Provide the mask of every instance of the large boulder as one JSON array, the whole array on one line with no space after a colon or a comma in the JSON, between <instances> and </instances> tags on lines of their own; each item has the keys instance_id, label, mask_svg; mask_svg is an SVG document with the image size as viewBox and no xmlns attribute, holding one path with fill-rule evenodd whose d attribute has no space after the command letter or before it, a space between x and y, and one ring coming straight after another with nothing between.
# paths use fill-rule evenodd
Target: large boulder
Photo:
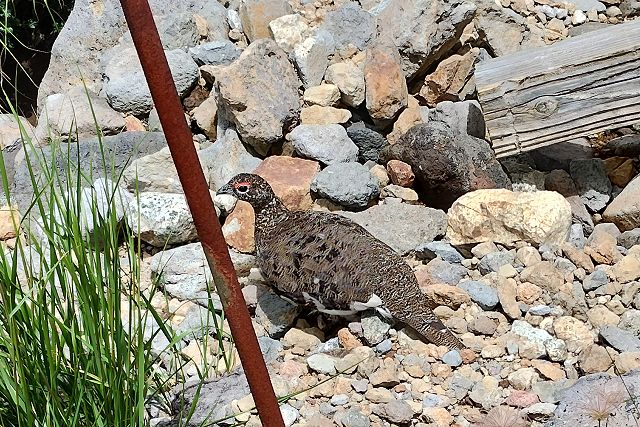
<instances>
[{"instance_id":1,"label":"large boulder","mask_svg":"<svg viewBox=\"0 0 640 427\"><path fill-rule=\"evenodd\" d=\"M53 45L50 65L39 88L38 103L39 109L48 95L67 92L71 87L86 83L89 90L99 94L102 87L103 55L122 40L126 42L128 30L119 0L103 0L98 2L78 1ZM183 1L151 0L149 3L161 35L161 39L166 49L182 48L189 40L195 40L192 34L195 30L196 14L207 22L207 31L206 39L213 40L226 39L229 30L226 18L226 10L219 2L211 1L187 0Z\"/></svg>"},{"instance_id":2,"label":"large boulder","mask_svg":"<svg viewBox=\"0 0 640 427\"><path fill-rule=\"evenodd\" d=\"M455 130L443 123L433 122L414 126L401 137L397 143L382 150L380 158L385 163L392 159L397 159L409 164L415 174L415 187L423 196L427 204L437 207L449 207L455 199L471 191L490 188L511 188L511 182L496 159L493 152L486 141L470 136L459 130Z\"/></svg>"},{"instance_id":3,"label":"large boulder","mask_svg":"<svg viewBox=\"0 0 640 427\"><path fill-rule=\"evenodd\" d=\"M241 138L262 154L266 154L272 145L283 138L283 129L294 121L300 110L300 101L298 93L299 82L294 69L283 50L272 40L263 39L252 43L233 64L228 66L217 75L215 86L219 96L219 108L225 111L234 123Z\"/></svg>"},{"instance_id":4,"label":"large boulder","mask_svg":"<svg viewBox=\"0 0 640 427\"><path fill-rule=\"evenodd\" d=\"M492 242L508 244L518 241L526 241L536 245L547 243L558 244L565 242L569 234L572 221L571 206L560 193L546 191L530 192L514 192L503 189L486 189L472 192L460 197L448 211L448 225L447 236L454 245L487 242Z\"/></svg>"}]
</instances>

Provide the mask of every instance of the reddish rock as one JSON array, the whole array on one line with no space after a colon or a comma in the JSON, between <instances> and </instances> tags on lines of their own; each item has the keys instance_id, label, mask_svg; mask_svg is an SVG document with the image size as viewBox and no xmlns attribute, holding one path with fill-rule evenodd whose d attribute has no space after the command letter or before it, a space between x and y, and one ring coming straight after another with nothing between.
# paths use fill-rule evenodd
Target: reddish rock
<instances>
[{"instance_id":1,"label":"reddish rock","mask_svg":"<svg viewBox=\"0 0 640 427\"><path fill-rule=\"evenodd\" d=\"M394 184L404 187L412 187L415 177L415 176L410 165L399 160L390 160L387 164L387 171L392 182Z\"/></svg>"},{"instance_id":2,"label":"reddish rock","mask_svg":"<svg viewBox=\"0 0 640 427\"><path fill-rule=\"evenodd\" d=\"M263 177L271 186L276 194L290 210L311 210L313 203L310 193L310 187L311 183L320 169L319 163L315 161L285 156L270 156L263 161L254 172Z\"/></svg>"},{"instance_id":3,"label":"reddish rock","mask_svg":"<svg viewBox=\"0 0 640 427\"><path fill-rule=\"evenodd\" d=\"M621 231L626 231L640 226L640 177L635 177L625 188L606 208L603 214L603 220L614 222L618 226Z\"/></svg>"},{"instance_id":4,"label":"reddish rock","mask_svg":"<svg viewBox=\"0 0 640 427\"><path fill-rule=\"evenodd\" d=\"M14 207L4 206L0 208L0 240L5 240L12 239L16 237L16 229L15 227L20 225L20 215L19 211ZM15 226L13 225L15 220Z\"/></svg>"},{"instance_id":5,"label":"reddish rock","mask_svg":"<svg viewBox=\"0 0 640 427\"><path fill-rule=\"evenodd\" d=\"M475 352L471 349L467 348L460 350L460 355L464 364L468 364L472 363L476 360L477 356Z\"/></svg>"},{"instance_id":6,"label":"reddish rock","mask_svg":"<svg viewBox=\"0 0 640 427\"><path fill-rule=\"evenodd\" d=\"M368 49L364 68L366 108L373 119L379 121L387 121L393 119L408 103L408 91L406 81L401 67L399 54L392 49L377 45Z\"/></svg>"},{"instance_id":7,"label":"reddish rock","mask_svg":"<svg viewBox=\"0 0 640 427\"><path fill-rule=\"evenodd\" d=\"M255 251L254 230L255 232L255 219L253 209L249 203L242 201L238 201L232 213L226 218L224 226L222 228L223 234L228 245L241 252L250 253Z\"/></svg>"},{"instance_id":8,"label":"reddish rock","mask_svg":"<svg viewBox=\"0 0 640 427\"><path fill-rule=\"evenodd\" d=\"M637 173L632 159L628 159L615 169L608 174L610 181L615 185L619 187L625 187L634 177Z\"/></svg>"},{"instance_id":9,"label":"reddish rock","mask_svg":"<svg viewBox=\"0 0 640 427\"><path fill-rule=\"evenodd\" d=\"M343 328L339 330L337 335L341 346L346 350L351 350L358 347L362 347L362 344L355 335L353 335L347 328Z\"/></svg>"},{"instance_id":10,"label":"reddish rock","mask_svg":"<svg viewBox=\"0 0 640 427\"><path fill-rule=\"evenodd\" d=\"M293 360L287 360L280 364L279 371L279 375L290 378L295 377L300 377L308 373L307 365Z\"/></svg>"},{"instance_id":11,"label":"reddish rock","mask_svg":"<svg viewBox=\"0 0 640 427\"><path fill-rule=\"evenodd\" d=\"M505 403L510 406L518 407L523 408L528 407L539 402L538 396L534 393L522 390L513 390L507 399Z\"/></svg>"},{"instance_id":12,"label":"reddish rock","mask_svg":"<svg viewBox=\"0 0 640 427\"><path fill-rule=\"evenodd\" d=\"M454 101L463 100L468 90L464 90L473 75L474 63L479 54L479 48L473 48L462 54L455 54L441 61L434 72L426 77L424 85L420 91L420 95L424 98L429 106L435 106L438 102L447 100Z\"/></svg>"},{"instance_id":13,"label":"reddish rock","mask_svg":"<svg viewBox=\"0 0 640 427\"><path fill-rule=\"evenodd\" d=\"M134 116L129 115L124 118L126 131L145 131L146 129L143 122L141 120Z\"/></svg>"}]
</instances>

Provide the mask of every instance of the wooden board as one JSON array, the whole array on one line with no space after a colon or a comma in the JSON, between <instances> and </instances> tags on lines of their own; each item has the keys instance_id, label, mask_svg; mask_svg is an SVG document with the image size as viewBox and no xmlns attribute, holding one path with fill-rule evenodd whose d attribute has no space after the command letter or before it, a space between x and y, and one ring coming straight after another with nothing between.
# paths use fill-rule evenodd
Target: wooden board
<instances>
[{"instance_id":1,"label":"wooden board","mask_svg":"<svg viewBox=\"0 0 640 427\"><path fill-rule=\"evenodd\" d=\"M502 157L519 153L640 121L640 19L622 24L614 25L561 41L549 46L526 50L481 62L476 67L475 76L479 100L482 107L489 136L497 156Z\"/></svg>"}]
</instances>

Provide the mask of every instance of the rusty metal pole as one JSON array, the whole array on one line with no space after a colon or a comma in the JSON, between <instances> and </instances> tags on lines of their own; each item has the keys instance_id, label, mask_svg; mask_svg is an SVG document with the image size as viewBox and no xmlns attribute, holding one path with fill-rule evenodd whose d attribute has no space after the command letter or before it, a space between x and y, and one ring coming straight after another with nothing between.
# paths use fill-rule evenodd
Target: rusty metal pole
<instances>
[{"instance_id":1,"label":"rusty metal pole","mask_svg":"<svg viewBox=\"0 0 640 427\"><path fill-rule=\"evenodd\" d=\"M147 0L120 0L158 115L204 251L234 339L246 377L263 425L279 427L284 425L279 407L238 281L221 229L201 166L194 146L191 132L184 118L184 114L149 5Z\"/></svg>"}]
</instances>

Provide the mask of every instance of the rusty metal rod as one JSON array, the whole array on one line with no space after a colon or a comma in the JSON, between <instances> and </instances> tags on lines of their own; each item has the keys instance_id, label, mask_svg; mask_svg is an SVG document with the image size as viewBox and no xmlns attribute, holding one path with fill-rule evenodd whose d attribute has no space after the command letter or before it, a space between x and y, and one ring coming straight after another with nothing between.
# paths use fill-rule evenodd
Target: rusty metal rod
<instances>
[{"instance_id":1,"label":"rusty metal rod","mask_svg":"<svg viewBox=\"0 0 640 427\"><path fill-rule=\"evenodd\" d=\"M147 0L120 0L128 26L148 84L190 210L234 339L247 380L263 425L277 427L284 426L281 413L238 281L221 229L201 166L194 146L191 132L185 120L184 114L151 11Z\"/></svg>"}]
</instances>

